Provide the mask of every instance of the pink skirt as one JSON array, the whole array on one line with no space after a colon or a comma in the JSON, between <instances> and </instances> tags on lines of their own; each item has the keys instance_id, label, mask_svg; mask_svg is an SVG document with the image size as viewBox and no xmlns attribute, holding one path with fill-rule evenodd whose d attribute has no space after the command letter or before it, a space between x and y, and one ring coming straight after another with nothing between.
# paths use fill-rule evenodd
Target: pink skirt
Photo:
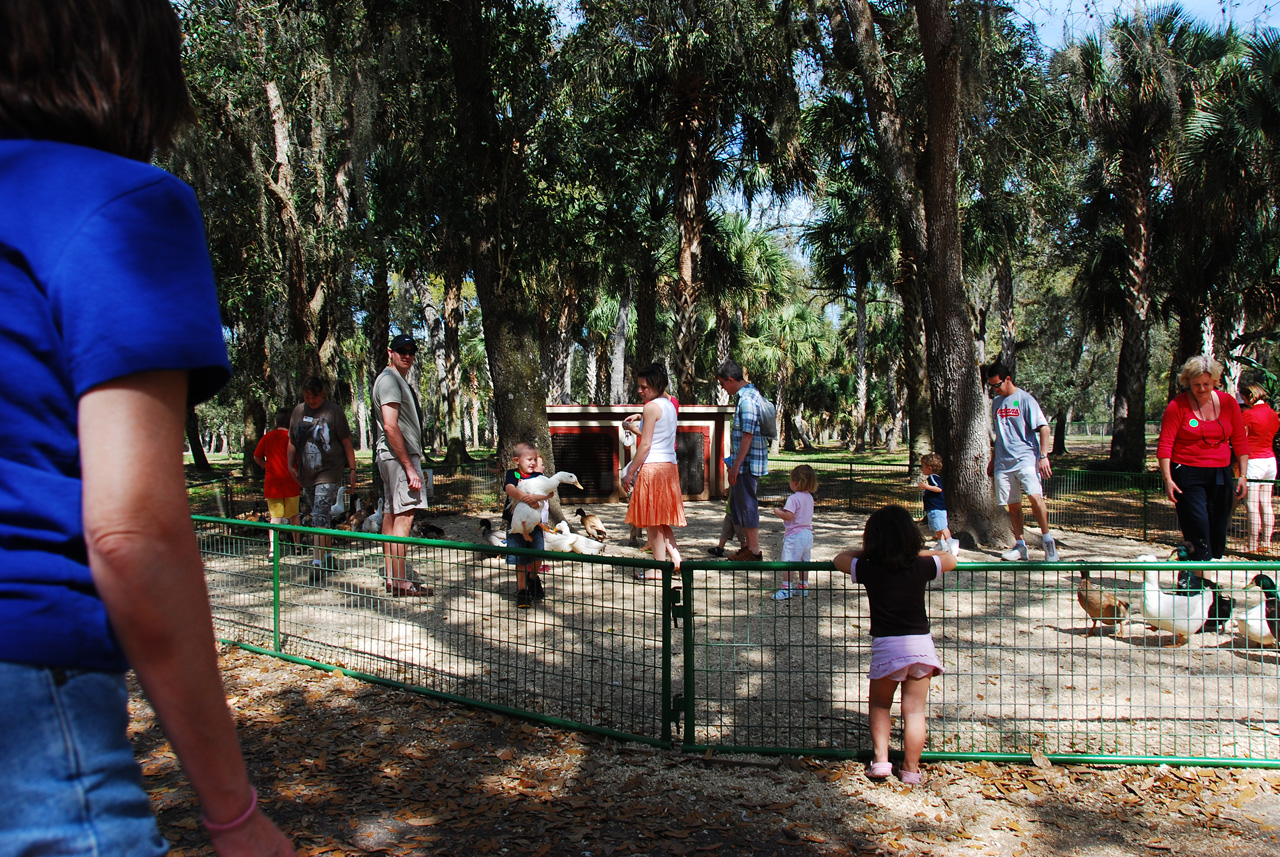
<instances>
[{"instance_id":1,"label":"pink skirt","mask_svg":"<svg viewBox=\"0 0 1280 857\"><path fill-rule=\"evenodd\" d=\"M641 468L634 484L625 522L640 527L663 526L683 527L688 524L683 511L683 500L680 488L678 467L675 463L645 463Z\"/></svg>"},{"instance_id":2,"label":"pink skirt","mask_svg":"<svg viewBox=\"0 0 1280 857\"><path fill-rule=\"evenodd\" d=\"M868 674L870 679L888 679L902 682L908 678L923 678L942 674L944 670L938 657L930 634L895 636L872 638L872 663Z\"/></svg>"}]
</instances>

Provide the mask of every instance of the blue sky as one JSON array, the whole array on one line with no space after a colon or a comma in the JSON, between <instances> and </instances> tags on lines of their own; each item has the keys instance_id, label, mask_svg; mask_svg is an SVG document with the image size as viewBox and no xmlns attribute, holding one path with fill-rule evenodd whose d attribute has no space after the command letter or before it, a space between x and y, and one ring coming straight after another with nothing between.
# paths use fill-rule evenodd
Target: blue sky
<instances>
[{"instance_id":1,"label":"blue sky","mask_svg":"<svg viewBox=\"0 0 1280 857\"><path fill-rule=\"evenodd\" d=\"M1096 30L1101 23L1109 20L1117 10L1126 15L1136 7L1133 0L1034 0L1015 0L1014 6L1017 12L1036 25L1042 43L1050 49L1063 45L1064 26L1066 33L1078 35ZM1180 3L1186 12L1205 23L1219 25L1231 22L1240 30L1248 31L1255 27L1280 26L1280 0L1184 0ZM1154 7L1157 3L1146 3L1147 7Z\"/></svg>"}]
</instances>

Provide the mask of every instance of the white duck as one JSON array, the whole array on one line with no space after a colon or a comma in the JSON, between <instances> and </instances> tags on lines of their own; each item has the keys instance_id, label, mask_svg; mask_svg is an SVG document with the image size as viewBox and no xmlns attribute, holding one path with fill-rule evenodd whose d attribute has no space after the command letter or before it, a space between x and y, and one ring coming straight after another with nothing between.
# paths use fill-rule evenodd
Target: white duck
<instances>
[{"instance_id":1,"label":"white duck","mask_svg":"<svg viewBox=\"0 0 1280 857\"><path fill-rule=\"evenodd\" d=\"M335 500L330 510L330 516L333 523L337 523L345 516L347 511L346 498L346 485L339 485Z\"/></svg>"},{"instance_id":2,"label":"white duck","mask_svg":"<svg viewBox=\"0 0 1280 857\"><path fill-rule=\"evenodd\" d=\"M1215 597L1214 591L1206 588L1193 595L1180 595L1163 589L1159 586L1157 569L1152 569L1144 572L1144 593L1140 611L1147 624L1158 630L1172 632L1177 645L1183 645L1190 636L1200 630L1206 622Z\"/></svg>"},{"instance_id":3,"label":"white duck","mask_svg":"<svg viewBox=\"0 0 1280 857\"><path fill-rule=\"evenodd\" d=\"M379 498L375 511L366 517L361 527L362 532L374 534L381 533L383 520L384 499Z\"/></svg>"},{"instance_id":4,"label":"white duck","mask_svg":"<svg viewBox=\"0 0 1280 857\"><path fill-rule=\"evenodd\" d=\"M562 521L553 529L541 524L544 536L544 544L547 550L561 552L572 552L574 543L577 537L571 530L567 522Z\"/></svg>"},{"instance_id":5,"label":"white duck","mask_svg":"<svg viewBox=\"0 0 1280 857\"><path fill-rule=\"evenodd\" d=\"M528 494L539 495L554 495L561 484L571 484L583 491L576 475L568 472L560 471L551 476L538 476L522 479L519 484L520 490ZM545 500L531 505L521 502L516 503L512 511L511 532L518 532L527 538L541 525L541 504L550 500Z\"/></svg>"},{"instance_id":6,"label":"white duck","mask_svg":"<svg viewBox=\"0 0 1280 857\"><path fill-rule=\"evenodd\" d=\"M1276 646L1280 635L1280 592L1272 578L1264 574L1258 574L1250 581L1250 587L1256 586L1262 591L1263 599L1258 605L1236 616L1237 630L1251 642L1266 646Z\"/></svg>"}]
</instances>

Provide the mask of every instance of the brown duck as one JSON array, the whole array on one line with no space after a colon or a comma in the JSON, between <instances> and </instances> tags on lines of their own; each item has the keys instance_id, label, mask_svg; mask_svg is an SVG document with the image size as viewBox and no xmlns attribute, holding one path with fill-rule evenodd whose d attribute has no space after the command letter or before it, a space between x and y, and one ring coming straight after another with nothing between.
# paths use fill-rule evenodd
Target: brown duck
<instances>
[{"instance_id":1,"label":"brown duck","mask_svg":"<svg viewBox=\"0 0 1280 857\"><path fill-rule=\"evenodd\" d=\"M1088 636L1096 634L1099 621L1105 625L1114 626L1126 620L1129 614L1129 601L1117 597L1114 593L1098 588L1092 583L1089 573L1086 569L1080 569L1081 578L1077 588L1077 600L1086 613L1093 621Z\"/></svg>"}]
</instances>

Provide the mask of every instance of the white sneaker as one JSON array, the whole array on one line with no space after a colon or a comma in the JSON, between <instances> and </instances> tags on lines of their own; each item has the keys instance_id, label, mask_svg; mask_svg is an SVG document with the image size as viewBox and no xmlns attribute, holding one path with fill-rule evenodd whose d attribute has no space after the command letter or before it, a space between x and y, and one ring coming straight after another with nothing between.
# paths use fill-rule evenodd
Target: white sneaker
<instances>
[{"instance_id":1,"label":"white sneaker","mask_svg":"<svg viewBox=\"0 0 1280 857\"><path fill-rule=\"evenodd\" d=\"M943 539L937 542L931 549L938 552L949 551L949 540Z\"/></svg>"},{"instance_id":2,"label":"white sneaker","mask_svg":"<svg viewBox=\"0 0 1280 857\"><path fill-rule=\"evenodd\" d=\"M1060 558L1056 546L1055 540L1051 538L1045 538L1043 543L1045 554L1045 562L1059 562Z\"/></svg>"},{"instance_id":3,"label":"white sneaker","mask_svg":"<svg viewBox=\"0 0 1280 857\"><path fill-rule=\"evenodd\" d=\"M958 557L960 550L958 539L953 538L947 540L946 550L954 556Z\"/></svg>"},{"instance_id":4,"label":"white sneaker","mask_svg":"<svg viewBox=\"0 0 1280 857\"><path fill-rule=\"evenodd\" d=\"M1025 542L1019 542L1010 550L1001 555L1001 559L1007 561L1026 561L1029 557L1029 552Z\"/></svg>"},{"instance_id":5,"label":"white sneaker","mask_svg":"<svg viewBox=\"0 0 1280 857\"><path fill-rule=\"evenodd\" d=\"M787 600L793 595L789 588L784 586L776 591L773 596L774 600L779 601Z\"/></svg>"}]
</instances>

